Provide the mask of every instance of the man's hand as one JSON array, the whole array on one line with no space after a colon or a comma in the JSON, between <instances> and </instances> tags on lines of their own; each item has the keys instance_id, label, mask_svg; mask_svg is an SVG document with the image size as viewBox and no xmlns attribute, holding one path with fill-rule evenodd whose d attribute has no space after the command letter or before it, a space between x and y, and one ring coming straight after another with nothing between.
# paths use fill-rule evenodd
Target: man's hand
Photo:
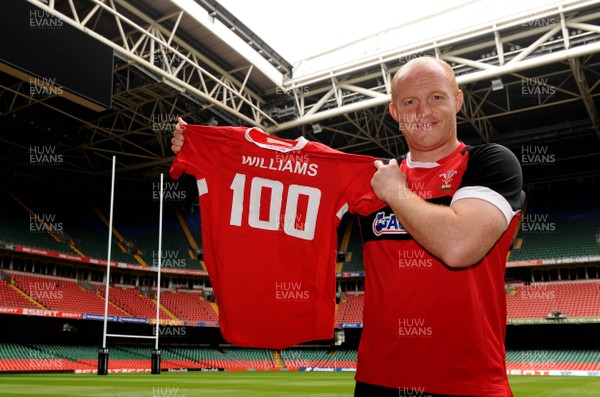
<instances>
[{"instance_id":1,"label":"man's hand","mask_svg":"<svg viewBox=\"0 0 600 397\"><path fill-rule=\"evenodd\" d=\"M407 191L406 186L406 177L402 172L396 160L392 159L388 164L384 164L381 160L377 160L373 163L377 170L372 179L371 184L374 191L378 198L388 204L402 198Z\"/></svg>"},{"instance_id":2,"label":"man's hand","mask_svg":"<svg viewBox=\"0 0 600 397\"><path fill-rule=\"evenodd\" d=\"M184 121L181 117L178 117L178 122L177 124L171 140L172 144L171 149L176 155L180 151L184 143L184 137L183 132L184 134L185 127L188 123Z\"/></svg>"}]
</instances>

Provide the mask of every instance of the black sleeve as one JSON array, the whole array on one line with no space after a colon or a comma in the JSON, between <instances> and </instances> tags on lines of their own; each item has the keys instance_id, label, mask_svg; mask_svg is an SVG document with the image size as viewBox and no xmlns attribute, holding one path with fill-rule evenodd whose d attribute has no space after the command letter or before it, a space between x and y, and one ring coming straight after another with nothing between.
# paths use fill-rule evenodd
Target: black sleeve
<instances>
[{"instance_id":1,"label":"black sleeve","mask_svg":"<svg viewBox=\"0 0 600 397\"><path fill-rule=\"evenodd\" d=\"M481 186L486 187L502 195L508 202L514 211L520 210L524 204L525 194L522 189L523 185L523 180L521 166L517 158L512 152L502 145L492 143L475 146L468 146L465 150L469 152L469 157L466 170L463 176L462 182L460 187L475 186Z\"/></svg>"}]
</instances>

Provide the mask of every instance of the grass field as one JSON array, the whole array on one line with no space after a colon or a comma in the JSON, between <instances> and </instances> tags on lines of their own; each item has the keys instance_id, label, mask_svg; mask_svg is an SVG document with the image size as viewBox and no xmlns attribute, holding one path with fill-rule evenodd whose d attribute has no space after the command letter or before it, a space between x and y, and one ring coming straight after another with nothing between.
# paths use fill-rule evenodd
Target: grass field
<instances>
[{"instance_id":1,"label":"grass field","mask_svg":"<svg viewBox=\"0 0 600 397\"><path fill-rule=\"evenodd\" d=\"M297 397L301 396L330 397L353 396L353 373L256 372L232 372L208 373L191 372L189 373L164 373L160 375L140 374L112 374L108 376L64 374L48 374L0 375L0 396L63 397L190 397L196 396L239 397L269 397L284 396ZM600 396L600 377L555 377L533 376L511 376L510 380L515 397L565 397Z\"/></svg>"}]
</instances>

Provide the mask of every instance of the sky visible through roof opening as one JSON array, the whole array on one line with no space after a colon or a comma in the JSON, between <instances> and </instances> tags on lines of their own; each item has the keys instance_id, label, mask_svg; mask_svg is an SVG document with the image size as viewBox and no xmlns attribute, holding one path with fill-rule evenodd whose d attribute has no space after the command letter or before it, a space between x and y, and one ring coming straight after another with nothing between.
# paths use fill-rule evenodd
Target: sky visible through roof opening
<instances>
[{"instance_id":1,"label":"sky visible through roof opening","mask_svg":"<svg viewBox=\"0 0 600 397\"><path fill-rule=\"evenodd\" d=\"M411 41L415 42L448 34L461 30L539 8L545 5L559 4L561 1L537 0L421 0L411 2L398 0L374 0L353 2L338 0L302 0L298 1L280 0L218 0L222 5L289 62L295 66L304 60L325 56L333 50L392 28L401 27L399 34L395 39L398 43L398 47L409 45Z\"/></svg>"}]
</instances>

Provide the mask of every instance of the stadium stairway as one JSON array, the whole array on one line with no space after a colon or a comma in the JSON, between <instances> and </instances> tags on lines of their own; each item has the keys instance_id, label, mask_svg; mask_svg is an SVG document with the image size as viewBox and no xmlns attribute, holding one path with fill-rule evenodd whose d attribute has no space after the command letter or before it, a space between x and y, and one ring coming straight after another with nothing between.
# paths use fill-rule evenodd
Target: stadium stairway
<instances>
[{"instance_id":1,"label":"stadium stairway","mask_svg":"<svg viewBox=\"0 0 600 397\"><path fill-rule=\"evenodd\" d=\"M0 280L0 304L11 307L42 309L46 310L47 308L32 298L27 294L16 286L14 284L12 281L10 283L5 280Z\"/></svg>"},{"instance_id":2,"label":"stadium stairway","mask_svg":"<svg viewBox=\"0 0 600 397\"><path fill-rule=\"evenodd\" d=\"M176 216L180 225L189 244L195 252L199 252L200 248L195 239L183 216L180 211L176 211ZM200 261L203 270L206 271L206 266L203 260ZM193 253L189 253L193 260L194 258Z\"/></svg>"},{"instance_id":3,"label":"stadium stairway","mask_svg":"<svg viewBox=\"0 0 600 397\"><path fill-rule=\"evenodd\" d=\"M126 246L127 241L119 232L113 225L113 234L117 239L118 245L122 252L128 253ZM109 221L100 210L95 207L94 206L94 210L105 225L108 227L111 225ZM132 255L140 265L144 266L148 266L148 265L141 256L137 253L132 253Z\"/></svg>"},{"instance_id":4,"label":"stadium stairway","mask_svg":"<svg viewBox=\"0 0 600 397\"><path fill-rule=\"evenodd\" d=\"M140 291L135 288L114 287L110 287L109 292L109 300L115 304L115 305L129 313L134 317L143 318L156 318L156 301L148 297L141 294ZM163 309L162 304L158 315L163 319L177 319ZM104 290L100 289L98 290L104 297Z\"/></svg>"},{"instance_id":5,"label":"stadium stairway","mask_svg":"<svg viewBox=\"0 0 600 397\"><path fill-rule=\"evenodd\" d=\"M214 322L218 321L218 316L213 309L211 303L205 300L199 292L183 292L167 291L161 295L161 303L177 317L183 320L189 320Z\"/></svg>"},{"instance_id":6,"label":"stadium stairway","mask_svg":"<svg viewBox=\"0 0 600 397\"><path fill-rule=\"evenodd\" d=\"M54 213L36 213L15 194L4 188L0 190L0 214L2 221L0 224L0 232L4 241L15 244L23 245L34 248L59 252L72 255L75 254L79 256L80 252L72 250L69 245L63 243L57 233L59 233L58 229L63 226Z\"/></svg>"},{"instance_id":7,"label":"stadium stairway","mask_svg":"<svg viewBox=\"0 0 600 397\"><path fill-rule=\"evenodd\" d=\"M353 218L349 215L346 221L346 226L343 233L340 243L339 248L339 252L347 252L348 247L352 231L353 222ZM342 273L345 259L336 263L336 273Z\"/></svg>"},{"instance_id":8,"label":"stadium stairway","mask_svg":"<svg viewBox=\"0 0 600 397\"><path fill-rule=\"evenodd\" d=\"M351 218L352 225L352 229L351 234L349 238L347 252L348 252L349 260L345 262L342 271L345 272L364 272L363 253L362 240L360 234L360 230L356 216Z\"/></svg>"},{"instance_id":9,"label":"stadium stairway","mask_svg":"<svg viewBox=\"0 0 600 397\"><path fill-rule=\"evenodd\" d=\"M217 303L213 302L210 302L212 307L212 308L216 314L218 318L219 312L219 311Z\"/></svg>"},{"instance_id":10,"label":"stadium stairway","mask_svg":"<svg viewBox=\"0 0 600 397\"><path fill-rule=\"evenodd\" d=\"M274 361L278 369L282 369L286 368L285 364L283 360L279 351L275 350L272 351Z\"/></svg>"},{"instance_id":11,"label":"stadium stairway","mask_svg":"<svg viewBox=\"0 0 600 397\"><path fill-rule=\"evenodd\" d=\"M44 276L39 275L33 276L29 274L15 273L17 272L8 272L15 282L16 286L33 299L42 305L47 309L75 313L92 313L99 314L104 313L104 302L94 291L81 288L75 280ZM125 313L109 305L109 315L123 316Z\"/></svg>"}]
</instances>

